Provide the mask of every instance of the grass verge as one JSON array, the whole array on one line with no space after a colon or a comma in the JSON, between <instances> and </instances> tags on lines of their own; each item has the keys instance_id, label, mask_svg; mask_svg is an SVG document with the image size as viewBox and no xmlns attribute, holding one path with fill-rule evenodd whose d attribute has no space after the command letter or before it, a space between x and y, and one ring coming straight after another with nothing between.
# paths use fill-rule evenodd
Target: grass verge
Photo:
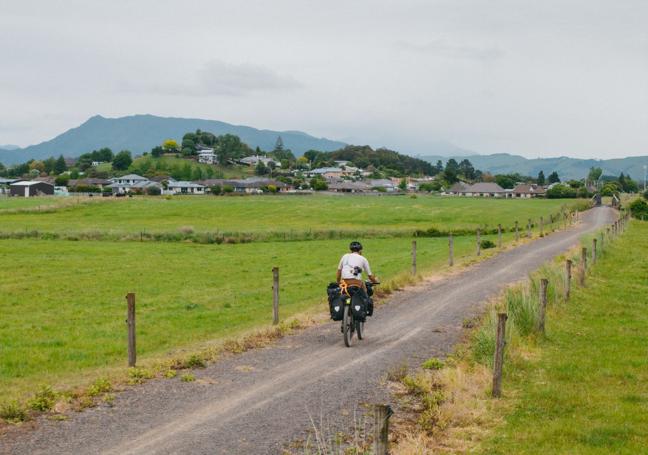
<instances>
[{"instance_id":1,"label":"grass verge","mask_svg":"<svg viewBox=\"0 0 648 455\"><path fill-rule=\"evenodd\" d=\"M401 410L394 418L394 454L411 454L445 452L456 453L474 452L491 454L602 453L641 453L648 444L648 384L648 374L646 369L645 334L648 327L647 271L645 258L648 253L648 223L633 222L629 230L613 242L606 236L603 251L599 251L597 264L587 273L586 288L578 287L575 272L570 301L564 302L564 256L543 267L525 283L507 290L442 368L421 368L405 376L392 378L390 384ZM495 331L495 314L499 310L509 314L504 375L503 398L495 400L490 397ZM547 323L546 335L538 332L538 281L541 276L549 279ZM580 265L575 250L569 255L575 262L575 271ZM439 365L435 359L423 365Z\"/></svg>"}]
</instances>

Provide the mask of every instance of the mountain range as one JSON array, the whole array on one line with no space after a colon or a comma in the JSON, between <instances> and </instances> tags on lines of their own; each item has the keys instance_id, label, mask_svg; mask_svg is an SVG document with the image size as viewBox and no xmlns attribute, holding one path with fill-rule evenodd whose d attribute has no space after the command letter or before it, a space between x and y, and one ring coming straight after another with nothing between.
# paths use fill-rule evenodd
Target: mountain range
<instances>
[{"instance_id":1,"label":"mountain range","mask_svg":"<svg viewBox=\"0 0 648 455\"><path fill-rule=\"evenodd\" d=\"M602 160L570 158L566 157L529 159L521 156L503 153L487 155L453 156L458 162L464 159L468 159L476 169L493 174L502 174L517 173L534 177L542 170L546 177L555 170L562 180L581 179L587 176L591 167L600 167L603 171L603 175L617 177L622 173L629 175L635 180L643 183L644 175L644 165L648 165L648 156L641 156ZM445 163L450 157L434 155L419 157L435 164L439 159Z\"/></svg>"},{"instance_id":2,"label":"mountain range","mask_svg":"<svg viewBox=\"0 0 648 455\"><path fill-rule=\"evenodd\" d=\"M290 149L298 156L309 150L332 151L346 146L344 142L315 137L299 131L280 131L264 130L212 120L161 117L150 115L138 115L116 118L107 118L97 115L92 117L82 124L63 133L50 140L23 148L10 149L0 146L0 162L7 164L21 163L31 159L43 159L53 156L77 157L84 153L104 147L109 147L115 152L126 149L137 155L151 150L154 146L159 145L166 139L174 139L179 142L184 134L198 129L220 135L229 133L239 136L241 140L253 148L257 146L266 151L273 150L277 139L280 135L285 147Z\"/></svg>"}]
</instances>

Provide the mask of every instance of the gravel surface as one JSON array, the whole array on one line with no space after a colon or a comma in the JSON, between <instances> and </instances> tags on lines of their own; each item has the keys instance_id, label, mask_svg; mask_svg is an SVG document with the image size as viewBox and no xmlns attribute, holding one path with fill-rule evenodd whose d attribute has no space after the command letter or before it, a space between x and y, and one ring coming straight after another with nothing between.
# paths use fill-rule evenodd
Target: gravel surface
<instances>
[{"instance_id":1,"label":"gravel surface","mask_svg":"<svg viewBox=\"0 0 648 455\"><path fill-rule=\"evenodd\" d=\"M39 419L35 427L11 431L0 440L0 453L25 454L178 454L279 454L287 442L306 437L312 428L311 420L347 421L364 403L387 402L388 394L380 384L387 371L405 363L413 366L432 356L441 356L451 351L462 335L462 321L478 314L487 300L497 295L506 285L524 278L546 261L575 245L581 235L615 219L616 212L606 207L588 211L579 225L502 253L443 280L426 282L393 295L387 304L380 307L365 326L366 338L350 348L344 347L339 323L327 323L284 338L273 346L230 357L195 372L196 382L181 382L179 378L153 381L119 394L112 407L102 406L72 415L69 420L61 422Z\"/></svg>"}]
</instances>

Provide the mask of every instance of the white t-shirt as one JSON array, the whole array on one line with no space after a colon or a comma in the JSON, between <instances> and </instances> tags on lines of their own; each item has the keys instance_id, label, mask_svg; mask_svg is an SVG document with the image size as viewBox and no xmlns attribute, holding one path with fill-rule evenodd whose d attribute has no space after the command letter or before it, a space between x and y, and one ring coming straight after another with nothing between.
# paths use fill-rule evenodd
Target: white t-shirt
<instances>
[{"instance_id":1,"label":"white t-shirt","mask_svg":"<svg viewBox=\"0 0 648 455\"><path fill-rule=\"evenodd\" d=\"M358 253L348 253L341 257L338 269L341 270L341 279L355 279L362 280L362 271L366 272L367 275L372 275L372 273L367 259ZM360 270L360 274L355 274L355 269L357 266Z\"/></svg>"}]
</instances>

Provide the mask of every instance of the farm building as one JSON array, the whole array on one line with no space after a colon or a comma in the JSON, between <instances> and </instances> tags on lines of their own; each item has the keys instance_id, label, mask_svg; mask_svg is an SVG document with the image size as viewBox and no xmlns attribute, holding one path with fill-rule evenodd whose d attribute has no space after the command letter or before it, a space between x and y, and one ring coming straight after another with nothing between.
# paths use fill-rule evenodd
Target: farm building
<instances>
[{"instance_id":1,"label":"farm building","mask_svg":"<svg viewBox=\"0 0 648 455\"><path fill-rule=\"evenodd\" d=\"M44 195L54 195L54 185L46 182L36 181L21 181L10 184L10 196L26 197L30 197Z\"/></svg>"},{"instance_id":2,"label":"farm building","mask_svg":"<svg viewBox=\"0 0 648 455\"><path fill-rule=\"evenodd\" d=\"M344 193L358 193L370 191L371 187L367 184L363 182L343 181L336 181L328 184L328 190L333 192Z\"/></svg>"},{"instance_id":3,"label":"farm building","mask_svg":"<svg viewBox=\"0 0 648 455\"><path fill-rule=\"evenodd\" d=\"M502 187L495 183L489 182L481 182L468 186L468 187L458 191L455 194L472 197L510 197L511 193L506 191Z\"/></svg>"},{"instance_id":4,"label":"farm building","mask_svg":"<svg viewBox=\"0 0 648 455\"><path fill-rule=\"evenodd\" d=\"M9 185L19 180L15 179L8 179L0 177L0 194L8 194L9 192Z\"/></svg>"}]
</instances>

